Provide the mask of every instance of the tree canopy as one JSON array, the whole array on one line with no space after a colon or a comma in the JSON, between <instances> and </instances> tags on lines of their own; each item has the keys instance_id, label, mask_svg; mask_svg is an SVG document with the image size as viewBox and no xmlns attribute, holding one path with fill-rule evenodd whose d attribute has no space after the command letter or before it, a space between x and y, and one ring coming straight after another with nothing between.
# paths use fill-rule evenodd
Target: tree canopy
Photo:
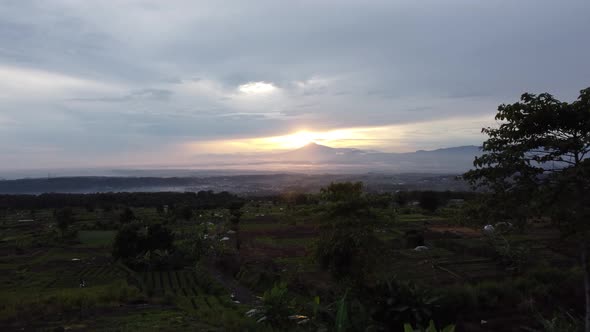
<instances>
[{"instance_id":1,"label":"tree canopy","mask_svg":"<svg viewBox=\"0 0 590 332\"><path fill-rule=\"evenodd\" d=\"M586 307L586 331L590 332L590 265L588 261L588 235L590 231L590 161L588 157L590 153L590 87L580 91L580 95L573 103L561 102L547 92L539 95L525 93L517 103L499 105L496 120L500 122L499 127L493 128L489 127L482 130L488 137L483 146L483 155L475 159L474 164L475 168L464 175L472 184L491 190L494 195L503 198L497 201L509 206L511 211L524 226L527 217L531 215L534 207L538 207L537 213L550 217L554 223L558 224L565 235L574 235L580 246L580 259L584 272Z\"/></svg>"},{"instance_id":2,"label":"tree canopy","mask_svg":"<svg viewBox=\"0 0 590 332\"><path fill-rule=\"evenodd\" d=\"M575 220L580 218L589 189L588 169L590 164L587 158L590 151L590 87L581 91L577 100L571 103L560 101L548 93L536 95L527 93L523 94L519 102L500 105L496 117L500 124L497 128L488 127L481 130L489 136L483 145L483 154L474 161L475 168L464 175L472 184L489 189L495 194L503 197L502 202L514 205L510 212L522 216L531 215L530 208L534 198L541 199L543 207L563 212L566 208L564 198L569 197L576 197L576 207L570 205L567 209L573 208L578 211Z\"/></svg>"}]
</instances>

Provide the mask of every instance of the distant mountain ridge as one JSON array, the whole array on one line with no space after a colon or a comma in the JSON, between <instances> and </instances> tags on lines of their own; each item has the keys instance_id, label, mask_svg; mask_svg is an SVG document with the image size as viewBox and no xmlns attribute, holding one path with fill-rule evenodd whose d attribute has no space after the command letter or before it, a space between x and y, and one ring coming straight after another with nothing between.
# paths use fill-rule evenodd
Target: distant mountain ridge
<instances>
[{"instance_id":1,"label":"distant mountain ridge","mask_svg":"<svg viewBox=\"0 0 590 332\"><path fill-rule=\"evenodd\" d=\"M291 151L262 154L235 154L195 155L194 161L181 165L163 165L124 167L69 169L37 169L0 172L0 182L4 179L64 177L91 177L95 176L118 177L202 177L236 175L282 173L325 174L361 174L369 172L388 174L413 173L446 174L460 174L472 168L475 157L481 155L481 148L476 146L462 146L402 153L390 153L352 148L334 148L315 143L311 143L303 147Z\"/></svg>"},{"instance_id":2,"label":"distant mountain ridge","mask_svg":"<svg viewBox=\"0 0 590 332\"><path fill-rule=\"evenodd\" d=\"M389 153L348 148L333 148L315 143L311 143L301 148L275 156L275 161L292 163L296 162L318 164L336 164L378 166L394 171L407 172L464 172L472 167L474 158L481 154L481 148L477 146L463 146L437 149L428 151L424 150L419 150L415 152L397 153Z\"/></svg>"}]
</instances>

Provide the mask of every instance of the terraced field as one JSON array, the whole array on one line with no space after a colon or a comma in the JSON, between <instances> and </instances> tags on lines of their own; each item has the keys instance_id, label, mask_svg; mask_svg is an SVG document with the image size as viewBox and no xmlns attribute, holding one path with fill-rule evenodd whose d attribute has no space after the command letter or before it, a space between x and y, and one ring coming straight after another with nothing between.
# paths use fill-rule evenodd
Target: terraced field
<instances>
[{"instance_id":1,"label":"terraced field","mask_svg":"<svg viewBox=\"0 0 590 332\"><path fill-rule=\"evenodd\" d=\"M111 283L115 280L133 278L133 275L119 264L106 264L104 265L94 265L86 266L76 269L70 269L58 272L55 278L46 285L46 288L75 288L80 287L80 281L84 280L87 287L98 285L102 285Z\"/></svg>"},{"instance_id":2,"label":"terraced field","mask_svg":"<svg viewBox=\"0 0 590 332\"><path fill-rule=\"evenodd\" d=\"M198 317L206 322L214 317L235 316L233 317L242 318L244 309L231 301L230 294L218 284L203 275L204 272L200 272L188 270L179 270L175 271L156 271L139 273L142 288L144 292L159 296L173 298L178 307Z\"/></svg>"}]
</instances>

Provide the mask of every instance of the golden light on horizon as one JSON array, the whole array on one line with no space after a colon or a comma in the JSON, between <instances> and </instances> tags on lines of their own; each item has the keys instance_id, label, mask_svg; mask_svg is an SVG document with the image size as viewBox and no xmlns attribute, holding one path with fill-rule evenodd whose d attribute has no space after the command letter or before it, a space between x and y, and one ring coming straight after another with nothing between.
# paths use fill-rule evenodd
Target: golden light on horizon
<instances>
[{"instance_id":1,"label":"golden light on horizon","mask_svg":"<svg viewBox=\"0 0 590 332\"><path fill-rule=\"evenodd\" d=\"M302 147L310 143L315 142L319 137L318 133L314 133L304 130L287 135L271 137L267 138L261 138L262 142L261 143L268 144L274 146L279 149L294 149Z\"/></svg>"},{"instance_id":2,"label":"golden light on horizon","mask_svg":"<svg viewBox=\"0 0 590 332\"><path fill-rule=\"evenodd\" d=\"M318 131L303 129L284 135L262 137L240 138L189 142L182 149L194 153L211 154L271 152L295 150L313 142L335 148L348 148L371 149L387 152L409 152L421 149L431 149L443 147L437 137L451 133L458 140L462 140L466 137L470 138L479 136L481 131L473 128L480 128L482 123L491 123L488 117L467 118L470 123L465 124L455 119L449 119L433 121L426 123L418 123L369 127L355 127ZM447 146L454 146L450 142Z\"/></svg>"},{"instance_id":3,"label":"golden light on horizon","mask_svg":"<svg viewBox=\"0 0 590 332\"><path fill-rule=\"evenodd\" d=\"M300 130L286 135L252 138L236 139L202 142L196 142L190 145L190 150L199 150L214 151L216 153L284 151L297 149L311 143L315 143L332 147L369 147L374 143L379 140L378 128L357 128L339 129L324 131L318 131Z\"/></svg>"}]
</instances>

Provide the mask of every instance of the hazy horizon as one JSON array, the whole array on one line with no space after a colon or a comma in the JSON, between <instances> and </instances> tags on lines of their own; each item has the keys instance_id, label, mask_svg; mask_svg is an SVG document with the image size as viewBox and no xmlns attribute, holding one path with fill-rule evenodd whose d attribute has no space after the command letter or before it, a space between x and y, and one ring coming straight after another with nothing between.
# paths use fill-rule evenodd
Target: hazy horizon
<instances>
[{"instance_id":1,"label":"hazy horizon","mask_svg":"<svg viewBox=\"0 0 590 332\"><path fill-rule=\"evenodd\" d=\"M286 151L262 153L249 153L204 155L202 159L189 164L172 164L168 163L154 164L110 165L100 166L92 165L76 167L37 167L14 169L0 166L0 180L12 180L28 178L43 178L91 176L122 177L182 177L226 175L240 175L286 173L309 174L359 174L375 172L387 174L419 173L430 174L459 174L470 168L474 157L479 154L480 147L472 146L450 147L432 150L420 150L411 152L389 153L373 150L365 150L353 148L335 148L311 142L304 146Z\"/></svg>"}]
</instances>

